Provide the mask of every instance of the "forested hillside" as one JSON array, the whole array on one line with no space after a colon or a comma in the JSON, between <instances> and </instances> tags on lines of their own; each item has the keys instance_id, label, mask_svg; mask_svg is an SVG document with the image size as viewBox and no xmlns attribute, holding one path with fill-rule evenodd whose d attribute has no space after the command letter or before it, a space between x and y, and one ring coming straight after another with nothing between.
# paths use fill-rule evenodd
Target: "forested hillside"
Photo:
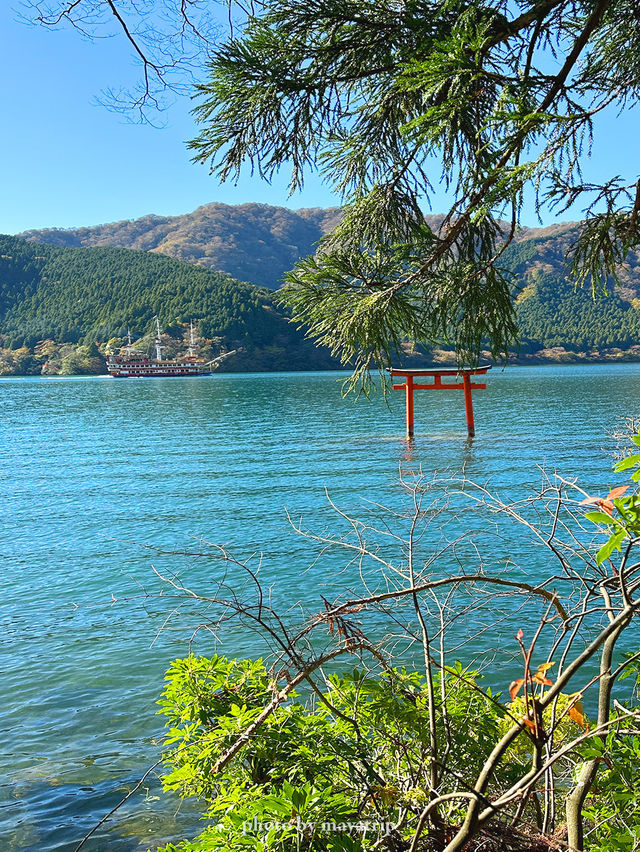
<instances>
[{"instance_id":1,"label":"forested hillside","mask_svg":"<svg viewBox=\"0 0 640 852\"><path fill-rule=\"evenodd\" d=\"M232 274L237 278L276 288L285 274L301 256L313 252L318 240L333 228L340 216L339 208L293 211L268 205L246 204L237 206L210 204L184 216L170 217L149 216L137 220L72 230L32 231L25 235L30 240L41 240L49 244L81 246L109 245L135 248L175 257ZM577 233L576 225L564 224L541 229L524 228L502 257L502 264L514 273L514 293L521 337L520 357L525 360L556 360L618 358L621 352L603 350L624 349L628 357L640 357L640 351L634 348L640 341L640 264L636 255L632 255L628 266L621 270L621 286L611 286L609 297L594 301L588 289L576 292L567 279L566 261ZM111 304L103 310L105 317L115 315ZM438 224L439 217L427 216L430 225ZM436 352L436 358L447 357Z\"/></svg>"},{"instance_id":2,"label":"forested hillside","mask_svg":"<svg viewBox=\"0 0 640 852\"><path fill-rule=\"evenodd\" d=\"M208 270L205 265L246 271L246 277L275 286L303 253L313 251L317 241L337 223L339 209L290 211L265 205L228 206L214 203L183 217L155 217L79 230L37 232L47 244L34 242L36 231L26 241L15 237L0 237L0 346L4 347L5 372L25 372L25 363L37 371L38 365L28 360L37 343L46 354L53 344L41 345L40 340L71 346L122 337L130 327L135 337L151 329L151 319L157 312L164 326L180 338L182 323L197 319L202 336L227 347L244 346L245 352L224 365L229 370L325 369L338 366L325 350L317 349L289 323L267 289L239 283L224 272ZM588 288L576 291L567 278L567 261L576 233L575 225L567 224L541 229L524 229L500 259L503 266L512 272L521 346L517 356L521 362L640 359L640 262L634 253L620 273L620 285L611 284L609 294L594 301ZM412 359L412 364L453 359L444 341L440 347ZM102 247L69 248L65 244L109 243L126 243L149 251ZM163 255L165 251L197 261L197 265L177 261ZM6 353L20 350L26 360ZM58 360L71 357L65 349ZM432 226L438 217L427 217Z\"/></svg>"},{"instance_id":3,"label":"forested hillside","mask_svg":"<svg viewBox=\"0 0 640 852\"><path fill-rule=\"evenodd\" d=\"M629 350L634 357L640 356L640 263L637 254L631 254L628 264L619 270L620 284L610 283L608 295L594 298L589 287L577 290L567 278L567 262L576 234L573 226L558 226L553 228L528 231L506 251L503 257L503 265L514 273L516 309L521 342L520 355L524 358L534 356L545 358L559 357L564 360L562 354L548 351L560 347L581 358L619 357L620 353L602 351L616 349Z\"/></svg>"},{"instance_id":4,"label":"forested hillside","mask_svg":"<svg viewBox=\"0 0 640 852\"><path fill-rule=\"evenodd\" d=\"M72 249L39 244L14 237L0 236L0 345L6 350L27 350L24 357L43 341L64 344L102 345L110 339L123 337L129 328L135 338L151 329L153 315L157 314L166 330L181 335L182 325L192 320L197 321L199 334L227 349L242 346L244 351L225 363L225 370L319 369L336 366L325 350L314 347L287 320L282 310L274 306L270 291L236 281L227 275L151 253L111 248Z\"/></svg>"}]
</instances>

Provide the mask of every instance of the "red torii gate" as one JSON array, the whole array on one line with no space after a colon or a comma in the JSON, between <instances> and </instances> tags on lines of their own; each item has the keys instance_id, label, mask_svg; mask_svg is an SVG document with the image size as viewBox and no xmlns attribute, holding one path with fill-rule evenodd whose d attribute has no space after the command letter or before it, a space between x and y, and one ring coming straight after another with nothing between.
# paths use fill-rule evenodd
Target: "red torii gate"
<instances>
[{"instance_id":1,"label":"red torii gate","mask_svg":"<svg viewBox=\"0 0 640 852\"><path fill-rule=\"evenodd\" d=\"M417 368L388 368L392 378L399 377L404 377L404 382L400 384L392 384L393 389L405 390L406 414L407 433L408 437L412 437L414 433L414 408L413 391L425 389L445 390L464 389L465 409L468 433L469 437L474 437L475 433L472 398L472 389L486 389L486 384L472 382L470 377L474 375L485 375L492 365L485 365L474 368L456 368L450 367L421 369ZM462 376L462 382L442 383L442 376ZM431 376L435 380L431 383L423 384L416 384L413 378Z\"/></svg>"}]
</instances>

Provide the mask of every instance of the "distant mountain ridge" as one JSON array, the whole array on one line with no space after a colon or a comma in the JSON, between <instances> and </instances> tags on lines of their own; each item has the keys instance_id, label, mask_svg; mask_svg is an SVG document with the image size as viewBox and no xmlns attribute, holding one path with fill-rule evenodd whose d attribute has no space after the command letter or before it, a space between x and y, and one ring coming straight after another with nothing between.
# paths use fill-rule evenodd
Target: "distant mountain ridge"
<instances>
[{"instance_id":1,"label":"distant mountain ridge","mask_svg":"<svg viewBox=\"0 0 640 852\"><path fill-rule=\"evenodd\" d=\"M250 203L235 205L214 202L200 207L190 213L173 216L147 215L136 219L85 227L66 229L57 228L28 230L16 236L32 241L67 247L112 247L136 249L161 254L228 274L239 280L275 289L281 285L284 276L300 258L314 253L318 242L339 223L342 213L341 207L291 209L266 204ZM531 267L552 263L557 273L559 249L564 255L576 235L577 223L563 223L539 228L522 227L513 244L534 243L537 251L531 257ZM442 221L442 215L428 215L424 217L430 226L436 228Z\"/></svg>"},{"instance_id":2,"label":"distant mountain ridge","mask_svg":"<svg viewBox=\"0 0 640 852\"><path fill-rule=\"evenodd\" d=\"M114 247L136 249L157 253L226 273L237 279L273 289L280 287L283 275L293 267L299 258L314 253L317 242L338 223L341 208L292 210L263 204L230 205L213 203L200 207L190 214L163 217L151 214L138 219L82 228L32 230L16 235L29 240L67 247Z\"/></svg>"}]
</instances>

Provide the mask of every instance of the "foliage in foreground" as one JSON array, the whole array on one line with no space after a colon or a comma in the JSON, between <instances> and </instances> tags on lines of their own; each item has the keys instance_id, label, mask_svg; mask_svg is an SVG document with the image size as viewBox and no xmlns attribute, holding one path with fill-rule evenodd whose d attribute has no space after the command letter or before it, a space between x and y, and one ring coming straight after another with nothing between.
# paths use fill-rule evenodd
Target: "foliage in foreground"
<instances>
[{"instance_id":1,"label":"foliage in foreground","mask_svg":"<svg viewBox=\"0 0 640 852\"><path fill-rule=\"evenodd\" d=\"M172 663L160 711L168 716L166 787L201 800L210 823L197 839L165 847L165 852L224 852L244 848L258 852L343 852L493 849L489 835L498 825L506 850L569 848L572 852L640 849L640 709L636 700L640 678L640 654L628 651L640 608L640 563L632 558L640 538L640 496L619 485L606 496L575 499L575 486L545 480L534 526L519 503L504 503L466 480L460 485L470 502L494 517L497 544L505 541L502 519L524 523L555 560L547 581L531 583L513 567L507 574L484 566L475 543L461 559L463 537L441 547L438 558L420 556L425 526L448 515L435 481L403 483L414 504L411 512L392 529L386 523L376 528L345 517L352 534L330 537L296 529L324 547L357 551L362 593L328 603L318 612L294 623L271 608L254 571L219 549L216 557L247 574L245 594L222 581L205 604L221 606L225 622L233 612L275 650L268 660L234 660L191 656ZM483 685L481 674L455 661L462 643L470 657L488 619L506 624L502 596L524 617L514 598L524 596L526 626L509 639L521 672L497 694ZM396 661L406 645L420 647L423 664L413 672ZM396 633L390 641L368 639L381 617ZM616 466L640 480L640 455L634 454ZM389 558L387 547L368 543L374 533L400 547L399 558ZM436 566L454 554L460 566L457 572ZM606 541L593 550L593 524ZM344 657L357 660L353 671L339 661Z\"/></svg>"},{"instance_id":2,"label":"foliage in foreground","mask_svg":"<svg viewBox=\"0 0 640 852\"><path fill-rule=\"evenodd\" d=\"M184 797L195 796L207 804L205 814L212 822L196 840L165 846L165 852L230 852L235 849L355 852L355 850L409 848L407 836L411 812L418 814L429 802L429 697L424 675L393 668L374 678L362 670L332 676L320 708L292 693L288 705L275 710L243 748L242 756L218 773L216 765L243 732L253 724L273 695L273 682L261 661L192 657L176 660L167 674L168 685L160 703L170 722L166 745L179 745L163 785ZM459 792L442 811L442 838L451 837L451 827L464 819L464 794L514 717L526 719L525 700L504 701L481 686L480 678L457 663L441 683L436 679L438 740L448 739L448 763L457 769L458 778L451 778L450 793ZM609 735L588 737L576 750L576 755L603 763L596 793L588 799L583 813L593 827L585 848L597 852L619 849L628 852L640 847L640 736L624 734L624 713ZM556 720L550 707L545 712L545 729L553 732L553 747L560 750L583 732L588 723L575 696L562 695L555 706ZM505 762L495 771L485 795L489 798L512 786L529 767L532 759L531 739L523 738L508 750ZM571 774L560 775L559 800L570 788Z\"/></svg>"},{"instance_id":3,"label":"foliage in foreground","mask_svg":"<svg viewBox=\"0 0 640 852\"><path fill-rule=\"evenodd\" d=\"M215 821L193 845L180 848L231 850L238 847L274 849L292 848L349 850L359 848L352 828L341 831L329 826L343 824L372 826L362 848L368 848L399 820L402 811L421 808L428 802L430 749L428 689L423 675L391 668L376 678L361 670L331 676L320 707L294 700L274 712L249 741L241 757L217 775L215 766L243 730L255 721L273 694L273 682L261 662L190 658L176 661L168 673L169 683L162 705L171 722L167 742L181 744L164 784L184 796L195 795L210 803L206 814ZM478 686L476 676L459 666L437 686L438 695L446 694L448 724L456 733L452 743L451 761L477 772L490 751L506 710ZM518 763L527 760L523 754L506 773L515 781ZM438 707L439 736L444 737L442 707ZM266 821L278 822L279 826L264 830ZM304 840L298 839L301 823L305 823ZM449 815L460 814L454 801Z\"/></svg>"}]
</instances>

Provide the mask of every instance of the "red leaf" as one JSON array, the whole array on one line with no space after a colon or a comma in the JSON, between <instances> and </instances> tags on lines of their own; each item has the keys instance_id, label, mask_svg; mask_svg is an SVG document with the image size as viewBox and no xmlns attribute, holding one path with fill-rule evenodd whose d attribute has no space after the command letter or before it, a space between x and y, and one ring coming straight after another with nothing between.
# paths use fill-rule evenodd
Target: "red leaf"
<instances>
[{"instance_id":1,"label":"red leaf","mask_svg":"<svg viewBox=\"0 0 640 852\"><path fill-rule=\"evenodd\" d=\"M613 503L608 498L605 500L601 497L587 497L587 500L581 500L579 506L596 506L612 518L613 516ZM624 487L627 488L626 484Z\"/></svg>"},{"instance_id":2,"label":"red leaf","mask_svg":"<svg viewBox=\"0 0 640 852\"><path fill-rule=\"evenodd\" d=\"M527 717L522 717L521 721L527 728L533 732L535 732L535 724L533 720Z\"/></svg>"},{"instance_id":3,"label":"red leaf","mask_svg":"<svg viewBox=\"0 0 640 852\"><path fill-rule=\"evenodd\" d=\"M612 489L607 496L607 500L612 500L622 496L629 487L629 484L624 486L619 486Z\"/></svg>"},{"instance_id":4,"label":"red leaf","mask_svg":"<svg viewBox=\"0 0 640 852\"><path fill-rule=\"evenodd\" d=\"M589 497L579 502L579 505L589 505L596 504L600 503L602 498L598 497Z\"/></svg>"},{"instance_id":5,"label":"red leaf","mask_svg":"<svg viewBox=\"0 0 640 852\"><path fill-rule=\"evenodd\" d=\"M512 682L509 687L509 691L512 702L520 690L525 681L523 677L523 679L518 679Z\"/></svg>"},{"instance_id":6,"label":"red leaf","mask_svg":"<svg viewBox=\"0 0 640 852\"><path fill-rule=\"evenodd\" d=\"M619 491L622 487L623 492L628 486L624 486L614 489L611 491L607 498L595 497L590 497L580 501L580 505L595 505L610 516L613 516L613 512L614 506L610 498L612 497L618 496L615 492Z\"/></svg>"},{"instance_id":7,"label":"red leaf","mask_svg":"<svg viewBox=\"0 0 640 852\"><path fill-rule=\"evenodd\" d=\"M582 728L586 728L586 723L580 702L576 702L578 703L569 709L568 714L571 719Z\"/></svg>"},{"instance_id":8,"label":"red leaf","mask_svg":"<svg viewBox=\"0 0 640 852\"><path fill-rule=\"evenodd\" d=\"M614 507L613 503L608 500L601 500L598 504L602 510L610 516L613 517L613 511Z\"/></svg>"},{"instance_id":9,"label":"red leaf","mask_svg":"<svg viewBox=\"0 0 640 852\"><path fill-rule=\"evenodd\" d=\"M543 674L536 673L532 679L536 684L543 685L552 685L552 681L542 675Z\"/></svg>"},{"instance_id":10,"label":"red leaf","mask_svg":"<svg viewBox=\"0 0 640 852\"><path fill-rule=\"evenodd\" d=\"M524 635L522 629L519 629L516 635L516 639L519 641L521 641Z\"/></svg>"}]
</instances>

